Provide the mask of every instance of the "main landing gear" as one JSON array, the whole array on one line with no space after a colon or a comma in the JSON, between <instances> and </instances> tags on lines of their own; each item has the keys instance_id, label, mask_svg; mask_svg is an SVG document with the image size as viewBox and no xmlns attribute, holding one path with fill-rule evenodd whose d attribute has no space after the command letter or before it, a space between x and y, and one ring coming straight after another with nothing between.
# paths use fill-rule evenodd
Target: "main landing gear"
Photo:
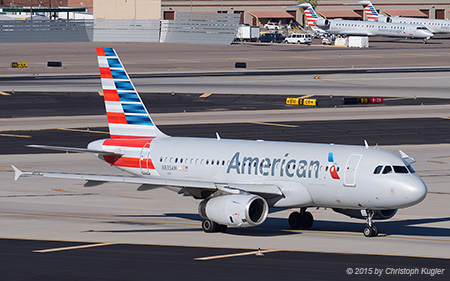
<instances>
[{"instance_id":1,"label":"main landing gear","mask_svg":"<svg viewBox=\"0 0 450 281\"><path fill-rule=\"evenodd\" d=\"M292 212L289 217L288 221L291 228L294 229L304 228L307 229L311 228L314 222L314 220L313 215L309 212L306 211L306 208L302 208L301 207L300 212Z\"/></svg>"},{"instance_id":2,"label":"main landing gear","mask_svg":"<svg viewBox=\"0 0 450 281\"><path fill-rule=\"evenodd\" d=\"M366 226L363 231L364 235L367 237L374 237L378 236L378 231L377 227L373 224L372 219L374 215L374 211L372 210L367 210L366 213L367 211L366 222L367 220Z\"/></svg>"},{"instance_id":3,"label":"main landing gear","mask_svg":"<svg viewBox=\"0 0 450 281\"><path fill-rule=\"evenodd\" d=\"M227 225L222 225L212 221L208 219L206 219L202 221L202 229L207 233L221 232L225 232L227 228Z\"/></svg>"}]
</instances>

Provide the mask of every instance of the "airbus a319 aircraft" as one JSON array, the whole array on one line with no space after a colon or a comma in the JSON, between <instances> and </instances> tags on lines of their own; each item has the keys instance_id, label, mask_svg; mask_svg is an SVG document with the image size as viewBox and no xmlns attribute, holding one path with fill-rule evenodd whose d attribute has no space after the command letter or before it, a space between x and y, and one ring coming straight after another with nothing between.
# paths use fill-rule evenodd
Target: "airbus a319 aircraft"
<instances>
[{"instance_id":1,"label":"airbus a319 aircraft","mask_svg":"<svg viewBox=\"0 0 450 281\"><path fill-rule=\"evenodd\" d=\"M396 23L419 24L425 26L429 30L435 34L438 33L450 33L450 20L439 19L417 18L405 17L393 16L395 17L380 15L379 14L373 5L370 1L360 1L356 3L349 3L344 5L361 5L364 7L364 11L369 21L383 22L392 23Z\"/></svg>"},{"instance_id":2,"label":"airbus a319 aircraft","mask_svg":"<svg viewBox=\"0 0 450 281\"><path fill-rule=\"evenodd\" d=\"M366 220L367 225L364 229L364 236L377 236L378 230L372 220L390 218L396 214L397 209L409 207L422 201L427 193L427 187L410 165L415 160L401 151L401 156L378 148L363 146L221 139L218 134L216 138L170 137L159 130L154 123L116 53L112 48L98 48L97 52L109 128L110 138L93 141L85 148L60 147L39 145L31 146L55 150L90 153L109 164L129 173L129 176L78 174L43 172L23 172L13 166L16 181L21 175L33 175L53 178L86 180L86 187L109 182L140 184L139 190L149 190L159 187L164 187L201 200L198 209L203 220L202 227L205 232L225 231L228 226L258 226L267 219L269 208L297 208L301 211L291 213L288 220L291 228L311 228L314 220L307 208L327 207L345 215Z\"/></svg>"},{"instance_id":3,"label":"airbus a319 aircraft","mask_svg":"<svg viewBox=\"0 0 450 281\"><path fill-rule=\"evenodd\" d=\"M355 36L381 36L407 38L416 38L423 39L425 43L435 35L424 26L420 24L398 23L387 23L372 21L361 21L337 19L333 20L320 17L317 15L310 3L304 3L297 6L304 9L308 24L312 30L318 33L324 33L340 35Z\"/></svg>"}]
</instances>

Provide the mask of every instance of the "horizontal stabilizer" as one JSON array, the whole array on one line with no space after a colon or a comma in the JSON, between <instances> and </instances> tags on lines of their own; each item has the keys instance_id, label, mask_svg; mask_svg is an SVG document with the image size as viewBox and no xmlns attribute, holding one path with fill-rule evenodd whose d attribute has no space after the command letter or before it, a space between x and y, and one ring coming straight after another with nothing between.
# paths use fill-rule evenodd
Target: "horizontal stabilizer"
<instances>
[{"instance_id":1,"label":"horizontal stabilizer","mask_svg":"<svg viewBox=\"0 0 450 281\"><path fill-rule=\"evenodd\" d=\"M86 153L92 153L96 154L107 155L121 156L124 154L120 154L113 152L106 151L87 149L83 148L65 147L58 146L38 145L27 145L27 147L34 148L38 148L52 150L69 152Z\"/></svg>"}]
</instances>

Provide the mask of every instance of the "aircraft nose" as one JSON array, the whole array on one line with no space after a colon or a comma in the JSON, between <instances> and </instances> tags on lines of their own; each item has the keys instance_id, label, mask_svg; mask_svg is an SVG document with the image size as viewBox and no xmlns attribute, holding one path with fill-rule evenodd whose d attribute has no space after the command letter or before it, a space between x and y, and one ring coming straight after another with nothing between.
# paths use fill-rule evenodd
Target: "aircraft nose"
<instances>
[{"instance_id":1,"label":"aircraft nose","mask_svg":"<svg viewBox=\"0 0 450 281\"><path fill-rule=\"evenodd\" d=\"M405 185L405 196L410 206L417 204L424 200L427 194L427 186L419 176L416 176L416 177Z\"/></svg>"}]
</instances>

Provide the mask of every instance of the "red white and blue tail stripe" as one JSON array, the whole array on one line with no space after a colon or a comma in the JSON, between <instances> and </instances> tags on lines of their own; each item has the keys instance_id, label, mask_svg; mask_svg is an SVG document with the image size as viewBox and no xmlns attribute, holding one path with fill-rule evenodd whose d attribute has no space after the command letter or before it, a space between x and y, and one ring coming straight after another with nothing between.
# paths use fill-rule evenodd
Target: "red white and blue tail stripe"
<instances>
[{"instance_id":1,"label":"red white and blue tail stripe","mask_svg":"<svg viewBox=\"0 0 450 281\"><path fill-rule=\"evenodd\" d=\"M149 114L121 62L113 48L97 48L97 53L106 111L111 138L149 138L161 136L165 136L154 124Z\"/></svg>"},{"instance_id":2,"label":"red white and blue tail stripe","mask_svg":"<svg viewBox=\"0 0 450 281\"><path fill-rule=\"evenodd\" d=\"M378 12L376 10L372 4L371 2L366 2L369 4L365 5L364 6L364 11L367 17L368 21L375 21L379 16Z\"/></svg>"},{"instance_id":3,"label":"red white and blue tail stripe","mask_svg":"<svg viewBox=\"0 0 450 281\"><path fill-rule=\"evenodd\" d=\"M307 20L308 25L312 27L316 27L317 26L315 23L319 18L318 16L310 4L309 3L307 8L304 8L304 12Z\"/></svg>"}]
</instances>

